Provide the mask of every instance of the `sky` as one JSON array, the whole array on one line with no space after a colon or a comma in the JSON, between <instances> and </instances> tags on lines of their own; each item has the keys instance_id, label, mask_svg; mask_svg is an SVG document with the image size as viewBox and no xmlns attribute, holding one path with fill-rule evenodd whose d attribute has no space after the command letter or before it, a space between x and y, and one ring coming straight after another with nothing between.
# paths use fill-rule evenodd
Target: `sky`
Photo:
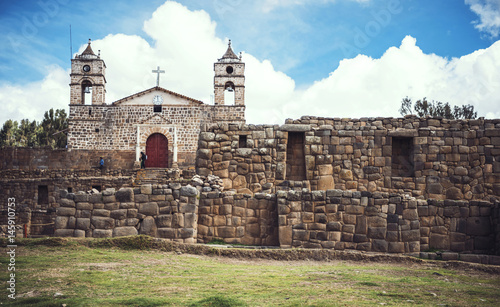
<instances>
[{"instance_id":1,"label":"sky","mask_svg":"<svg viewBox=\"0 0 500 307\"><path fill-rule=\"evenodd\" d=\"M82 52L91 38L93 51L99 50L106 65L106 104L155 86L157 76L150 71L158 66L167 72L160 77L160 87L209 103L213 94L213 63L225 53L230 38L235 53L242 52L246 68L245 96L247 124L282 124L286 118L299 118L304 115L349 118L374 117L400 117L399 110L402 98L409 97L414 101L425 98L457 105L472 104L480 117L500 119L500 0L234 0L122 1L100 0L73 1L67 0L35 0L13 1L0 0L0 121L27 119L41 121L44 112L51 108L68 110L71 56Z\"/></svg>"}]
</instances>

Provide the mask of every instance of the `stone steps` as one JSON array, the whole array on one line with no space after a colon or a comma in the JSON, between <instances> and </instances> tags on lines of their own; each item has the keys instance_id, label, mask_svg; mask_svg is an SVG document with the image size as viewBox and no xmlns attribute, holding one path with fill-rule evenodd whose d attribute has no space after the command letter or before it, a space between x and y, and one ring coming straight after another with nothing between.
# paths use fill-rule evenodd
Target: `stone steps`
<instances>
[{"instance_id":1,"label":"stone steps","mask_svg":"<svg viewBox=\"0 0 500 307\"><path fill-rule=\"evenodd\" d=\"M144 184L152 184L156 183L160 180L167 178L166 169L141 169L136 172L136 174L134 178L134 186L138 186Z\"/></svg>"}]
</instances>

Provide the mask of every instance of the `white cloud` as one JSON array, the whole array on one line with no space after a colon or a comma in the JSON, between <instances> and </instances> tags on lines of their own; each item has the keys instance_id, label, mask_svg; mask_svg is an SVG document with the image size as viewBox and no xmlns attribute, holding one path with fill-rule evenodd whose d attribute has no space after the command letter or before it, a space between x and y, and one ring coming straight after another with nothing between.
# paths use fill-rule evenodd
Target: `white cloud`
<instances>
[{"instance_id":1,"label":"white cloud","mask_svg":"<svg viewBox=\"0 0 500 307\"><path fill-rule=\"evenodd\" d=\"M44 112L51 108L58 109L67 109L69 98L69 73L57 65L44 67L48 73L43 80L26 84L20 85L7 84L0 86L0 100L2 103L2 112L0 116L1 125L7 120L11 119L20 121L22 119L27 118L31 120L36 119L38 122L42 120Z\"/></svg>"},{"instance_id":2,"label":"white cloud","mask_svg":"<svg viewBox=\"0 0 500 307\"><path fill-rule=\"evenodd\" d=\"M316 82L304 91L296 91L291 95L295 98L289 101L282 101L274 110L288 110L290 114L282 115L282 120L286 117L298 118L302 115L312 115L330 117L350 117L354 118L374 116L399 117L398 109L402 98L408 96L416 100L426 97L432 100L448 102L453 105L473 104L479 116L500 118L500 41L485 50L479 50L469 55L449 60L432 54L426 54L417 46L414 38L407 36L402 42L400 48L390 47L381 58L375 59L362 55L341 61L338 68L326 78ZM265 123L269 116L258 121ZM291 106L294 110L289 110L286 106Z\"/></svg>"},{"instance_id":3,"label":"white cloud","mask_svg":"<svg viewBox=\"0 0 500 307\"><path fill-rule=\"evenodd\" d=\"M480 20L475 22L475 27L480 31L485 32L493 38L499 37L500 31L500 0L465 0L466 4L470 5L470 9L479 16Z\"/></svg>"},{"instance_id":4,"label":"white cloud","mask_svg":"<svg viewBox=\"0 0 500 307\"><path fill-rule=\"evenodd\" d=\"M296 89L294 79L275 69L270 61L257 59L252 54L243 54L246 65L246 102L248 123L282 123L287 118L298 118L304 115L334 117L399 116L398 111L402 97L409 96L416 100L425 97L457 105L472 103L480 116L500 118L500 41L487 48L459 58L448 59L432 54L425 54L416 44L416 39L409 36L404 39L399 47L390 47L381 58L374 59L363 55L341 61L337 69L325 78L304 89ZM106 61L107 103L155 86L156 76L150 71L159 66L167 72L161 75L160 85L168 89L209 103L213 90L213 64L227 49L227 40L215 36L216 25L205 11L189 11L186 7L174 2L167 2L156 10L152 17L144 23L144 30L153 40L153 46L142 37L122 34L110 35L91 44L94 51L101 50L101 57ZM29 118L40 120L45 109L67 107L69 100L69 72L53 65L43 80L29 84L0 86L0 100L4 105L0 120ZM237 39L233 45L238 53ZM79 52L83 51L83 44Z\"/></svg>"}]
</instances>

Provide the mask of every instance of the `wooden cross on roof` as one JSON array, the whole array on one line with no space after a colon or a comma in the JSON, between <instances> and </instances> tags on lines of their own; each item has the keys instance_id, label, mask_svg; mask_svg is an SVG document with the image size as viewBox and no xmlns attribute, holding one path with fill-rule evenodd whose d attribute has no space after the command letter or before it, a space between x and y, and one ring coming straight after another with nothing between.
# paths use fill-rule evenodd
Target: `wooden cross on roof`
<instances>
[{"instance_id":1,"label":"wooden cross on roof","mask_svg":"<svg viewBox=\"0 0 500 307\"><path fill-rule=\"evenodd\" d=\"M161 67L157 66L157 70L152 70L153 73L157 73L157 79L156 86L159 87L160 72L161 73L165 73L165 71L164 70L160 70L160 68Z\"/></svg>"}]
</instances>

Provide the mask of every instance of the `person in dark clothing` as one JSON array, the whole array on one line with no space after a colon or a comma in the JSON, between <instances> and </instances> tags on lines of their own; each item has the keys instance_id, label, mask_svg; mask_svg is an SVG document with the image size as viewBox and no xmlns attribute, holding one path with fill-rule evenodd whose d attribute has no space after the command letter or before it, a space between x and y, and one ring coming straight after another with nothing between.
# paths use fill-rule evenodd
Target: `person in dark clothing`
<instances>
[{"instance_id":1,"label":"person in dark clothing","mask_svg":"<svg viewBox=\"0 0 500 307\"><path fill-rule=\"evenodd\" d=\"M140 155L141 168L145 168L145 162L147 159L147 157L144 152L141 152Z\"/></svg>"},{"instance_id":2,"label":"person in dark clothing","mask_svg":"<svg viewBox=\"0 0 500 307\"><path fill-rule=\"evenodd\" d=\"M102 170L104 166L104 162L103 157L100 157L99 166L100 169Z\"/></svg>"}]
</instances>

